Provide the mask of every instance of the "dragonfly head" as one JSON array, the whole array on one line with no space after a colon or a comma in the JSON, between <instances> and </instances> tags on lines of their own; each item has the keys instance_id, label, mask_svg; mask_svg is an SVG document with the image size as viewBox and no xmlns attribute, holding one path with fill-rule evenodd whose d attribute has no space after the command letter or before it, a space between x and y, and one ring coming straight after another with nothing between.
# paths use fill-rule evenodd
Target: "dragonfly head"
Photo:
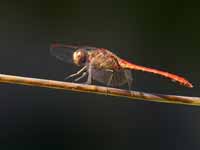
<instances>
[{"instance_id":1,"label":"dragonfly head","mask_svg":"<svg viewBox=\"0 0 200 150\"><path fill-rule=\"evenodd\" d=\"M76 50L73 54L73 61L77 66L81 66L85 64L86 63L88 58L88 54L86 50L82 49L80 49Z\"/></svg>"}]
</instances>

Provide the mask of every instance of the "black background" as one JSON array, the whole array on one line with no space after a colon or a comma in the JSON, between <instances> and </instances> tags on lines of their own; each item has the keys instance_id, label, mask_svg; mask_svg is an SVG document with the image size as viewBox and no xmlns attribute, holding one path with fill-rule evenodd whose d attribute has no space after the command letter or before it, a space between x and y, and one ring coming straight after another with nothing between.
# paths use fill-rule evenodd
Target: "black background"
<instances>
[{"instance_id":1,"label":"black background","mask_svg":"<svg viewBox=\"0 0 200 150\"><path fill-rule=\"evenodd\" d=\"M24 76L60 80L79 69L74 66L60 62L49 54L49 45L55 41L62 41L68 43L76 43L111 49L115 53L121 57L134 63L169 71L186 77L194 84L195 88L191 89L186 88L162 78L151 74L140 72L133 72L134 78L134 90L157 93L186 95L191 96L200 96L199 92L200 74L199 70L200 46L200 17L199 4L194 1L169 0L165 1L152 0L114 1L94 1L90 0L78 1L59 0L55 1L12 1L0 2L0 61L1 73ZM157 103L141 101L131 101L125 98L121 98L41 88L15 85L1 84L0 89L0 149L104 149L130 149L195 150L200 149L200 111L198 107Z\"/></svg>"}]
</instances>

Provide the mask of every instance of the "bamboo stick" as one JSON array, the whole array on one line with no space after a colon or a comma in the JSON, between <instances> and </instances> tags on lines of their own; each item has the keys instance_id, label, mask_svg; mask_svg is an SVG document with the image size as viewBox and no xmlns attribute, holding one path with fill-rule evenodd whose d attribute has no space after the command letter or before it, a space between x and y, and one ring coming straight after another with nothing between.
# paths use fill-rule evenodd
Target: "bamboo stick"
<instances>
[{"instance_id":1,"label":"bamboo stick","mask_svg":"<svg viewBox=\"0 0 200 150\"><path fill-rule=\"evenodd\" d=\"M6 83L23 85L41 87L49 88L53 89L68 90L73 91L84 92L100 94L113 96L122 97L126 97L132 100L136 100L134 99L149 101L167 103L180 104L187 105L200 106L200 97L195 97L181 96L173 95L155 94L142 92L136 91L131 91L120 89L107 87L92 85L81 84L68 82L64 82L52 80L34 78L17 76L12 75L0 74L0 83Z\"/></svg>"}]
</instances>

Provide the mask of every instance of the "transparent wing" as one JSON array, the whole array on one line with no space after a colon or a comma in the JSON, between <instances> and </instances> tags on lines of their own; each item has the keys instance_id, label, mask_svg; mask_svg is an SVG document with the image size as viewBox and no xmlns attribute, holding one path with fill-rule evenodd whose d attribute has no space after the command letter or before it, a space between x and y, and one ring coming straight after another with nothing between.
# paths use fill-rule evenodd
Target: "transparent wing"
<instances>
[{"instance_id":1,"label":"transparent wing","mask_svg":"<svg viewBox=\"0 0 200 150\"><path fill-rule=\"evenodd\" d=\"M57 44L52 44L50 47L50 51L51 55L55 56L55 57L64 62L71 63L73 63L72 59L73 57L73 52L76 51L76 50L81 48L86 50L97 49L96 47L84 46L68 45L56 43Z\"/></svg>"},{"instance_id":2,"label":"transparent wing","mask_svg":"<svg viewBox=\"0 0 200 150\"><path fill-rule=\"evenodd\" d=\"M94 80L107 85L107 86L118 87L123 85L128 82L127 81L125 74L125 71L129 71L128 70L124 70L124 69L112 72L110 71L99 69L92 69L92 76Z\"/></svg>"},{"instance_id":3,"label":"transparent wing","mask_svg":"<svg viewBox=\"0 0 200 150\"><path fill-rule=\"evenodd\" d=\"M51 55L56 57L58 59L64 62L71 63L72 63L72 60L73 52L77 49L79 48L76 46L69 45L59 44L52 44L50 47L50 53Z\"/></svg>"}]
</instances>

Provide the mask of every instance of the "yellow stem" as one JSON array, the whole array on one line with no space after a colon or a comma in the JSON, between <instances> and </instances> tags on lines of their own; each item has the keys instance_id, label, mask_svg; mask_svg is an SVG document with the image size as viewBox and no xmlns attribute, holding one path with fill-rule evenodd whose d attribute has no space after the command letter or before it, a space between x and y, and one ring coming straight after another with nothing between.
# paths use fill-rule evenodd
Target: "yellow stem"
<instances>
[{"instance_id":1,"label":"yellow stem","mask_svg":"<svg viewBox=\"0 0 200 150\"><path fill-rule=\"evenodd\" d=\"M17 84L31 86L42 87L55 89L66 90L84 92L100 94L114 96L122 97L126 97L133 100L137 99L141 100L158 102L179 104L188 105L200 106L200 97L196 97L180 96L174 95L154 94L136 91L131 91L120 89L107 87L92 85L79 84L75 83L57 81L53 80L42 79L25 77L16 76L10 75L0 74L0 82L3 83Z\"/></svg>"}]
</instances>

